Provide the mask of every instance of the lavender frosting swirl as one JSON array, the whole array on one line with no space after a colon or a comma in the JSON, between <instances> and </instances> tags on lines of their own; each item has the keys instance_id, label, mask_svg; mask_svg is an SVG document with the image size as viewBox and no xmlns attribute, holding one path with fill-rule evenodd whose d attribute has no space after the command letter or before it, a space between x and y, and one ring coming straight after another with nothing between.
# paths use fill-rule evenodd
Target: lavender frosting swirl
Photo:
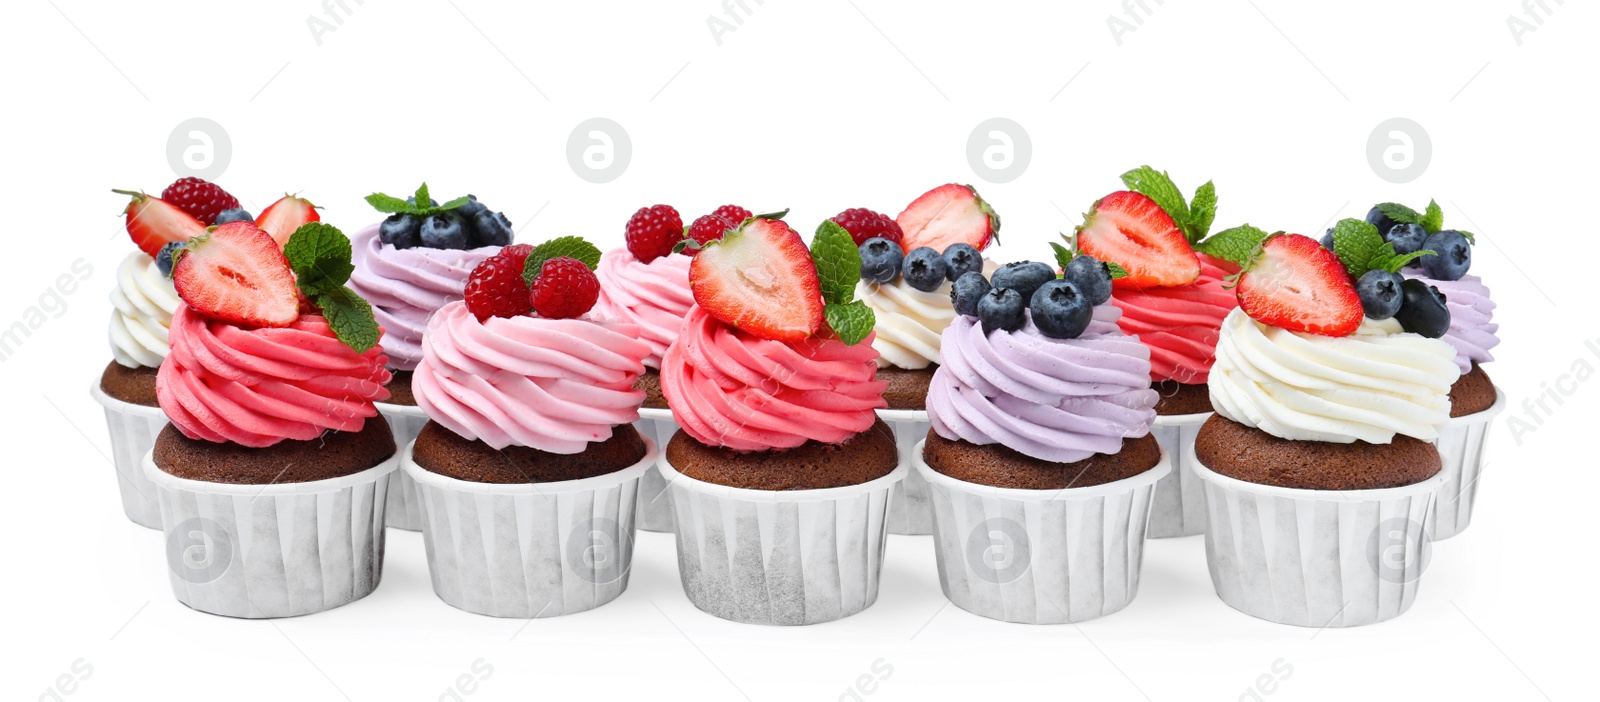
<instances>
[{"instance_id":1,"label":"lavender frosting swirl","mask_svg":"<svg viewBox=\"0 0 1600 702\"><path fill-rule=\"evenodd\" d=\"M1117 324L1122 312L1110 304L1097 306L1090 327L1077 339L1056 339L1043 336L1029 320L1021 330L985 335L976 317L958 316L943 333L941 359L926 399L931 426L944 438L979 444L1002 444L1034 458L1061 463L1080 461L1098 453L1113 454L1121 450L1123 438L1145 436L1155 418L1156 391L1150 388L1150 351L1137 338L1123 334Z\"/></svg>"},{"instance_id":2,"label":"lavender frosting swirl","mask_svg":"<svg viewBox=\"0 0 1600 702\"><path fill-rule=\"evenodd\" d=\"M1462 374L1469 373L1472 362L1483 363L1494 360L1490 350L1500 343L1497 334L1498 324L1493 322L1493 312L1498 305L1490 298L1490 290L1477 275L1466 275L1456 281L1438 280L1419 275L1414 277L1436 287L1446 298L1452 321L1443 339L1456 349L1455 363Z\"/></svg>"},{"instance_id":3,"label":"lavender frosting swirl","mask_svg":"<svg viewBox=\"0 0 1600 702\"><path fill-rule=\"evenodd\" d=\"M374 224L359 231L352 238L354 271L349 282L352 289L371 303L376 321L385 330L380 342L389 358L390 368L412 371L423 358L422 339L429 317L447 303L462 299L467 276L479 263L498 252L501 247L483 247L467 250L453 250L418 247L399 250L378 239L378 225Z\"/></svg>"}]
</instances>

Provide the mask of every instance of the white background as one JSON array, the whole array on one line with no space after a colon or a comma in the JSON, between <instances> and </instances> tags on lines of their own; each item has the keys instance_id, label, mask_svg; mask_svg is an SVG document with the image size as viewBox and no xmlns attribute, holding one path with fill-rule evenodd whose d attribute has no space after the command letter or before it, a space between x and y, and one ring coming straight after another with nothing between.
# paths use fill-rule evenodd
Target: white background
<instances>
[{"instance_id":1,"label":"white background","mask_svg":"<svg viewBox=\"0 0 1600 702\"><path fill-rule=\"evenodd\" d=\"M736 30L714 37L708 16L734 25L718 2L493 3L482 0L348 1L336 24L314 0L259 3L19 0L0 26L5 101L0 177L9 200L0 326L21 320L77 258L94 271L0 366L5 388L0 528L6 548L4 698L38 700L79 660L93 671L60 698L439 700L481 658L494 671L460 699L839 699L876 666L893 670L861 699L1064 697L1099 700L1241 699L1280 660L1293 670L1260 699L1593 699L1595 427L1600 382L1562 375L1600 361L1582 342L1600 339L1594 303L1596 12L1591 3L1549 1L1536 22L1513 0L1435 3L1152 0L1131 20L1120 2L996 3L747 0ZM697 612L680 592L671 536L641 533L628 592L593 613L529 623L459 613L432 596L419 536L391 531L383 584L371 597L335 611L285 621L237 621L190 612L170 596L160 534L130 524L120 512L101 414L86 393L109 358L105 331L116 264L130 249L111 187L160 190L175 177L167 158L169 133L194 116L223 126L233 154L218 181L257 212L284 191L300 191L347 232L376 219L363 194L408 192L424 179L442 196L473 192L516 222L520 242L579 233L611 248L634 208L665 201L691 217L732 201L759 211L789 207L801 231L848 206L894 212L934 184L972 181L1005 217L999 259L1046 258L1046 242L1141 162L1169 170L1185 191L1212 177L1220 195L1218 228L1242 222L1316 235L1336 217L1361 216L1374 201L1441 202L1448 223L1480 234L1474 269L1494 289L1503 342L1489 371L1512 401L1495 428L1475 521L1462 536L1436 545L1415 606L1398 620L1368 628L1319 632L1264 623L1229 609L1212 594L1200 537L1150 543L1139 597L1123 612L1078 626L1030 627L988 621L947 605L939 590L929 537L891 537L878 604L847 621L789 630L732 624ZM632 160L618 179L599 185L578 178L565 155L572 127L593 116L614 119L631 135ZM1022 124L1032 142L1029 167L1005 185L980 180L965 156L973 126L995 116ZM1417 180L1390 184L1367 162L1368 135L1390 117L1413 119L1430 135L1432 159ZM1559 385L1562 404L1523 405ZM1508 419L1541 426L1512 435ZM1136 29L1114 37L1110 16ZM314 36L308 17L337 27ZM1509 16L1536 28L1514 36Z\"/></svg>"}]
</instances>

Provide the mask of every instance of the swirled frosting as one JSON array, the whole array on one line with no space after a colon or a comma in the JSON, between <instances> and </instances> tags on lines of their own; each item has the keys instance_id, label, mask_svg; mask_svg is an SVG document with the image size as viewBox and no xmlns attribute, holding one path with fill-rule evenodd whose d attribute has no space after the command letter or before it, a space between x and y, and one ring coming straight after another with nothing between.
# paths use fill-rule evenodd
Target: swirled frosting
<instances>
[{"instance_id":1,"label":"swirled frosting","mask_svg":"<svg viewBox=\"0 0 1600 702\"><path fill-rule=\"evenodd\" d=\"M854 295L875 312L875 337L872 345L879 353L878 368L893 367L909 370L920 370L938 362L942 335L956 316L950 296L951 282L945 282L933 291L924 292L912 287L901 277L889 283L875 284L863 281L858 284ZM983 272L986 277L991 275L998 266L985 258Z\"/></svg>"},{"instance_id":2,"label":"swirled frosting","mask_svg":"<svg viewBox=\"0 0 1600 702\"><path fill-rule=\"evenodd\" d=\"M1289 331L1259 323L1237 309L1224 320L1209 384L1210 398L1218 414L1284 439L1347 443L1360 440L1376 444L1389 444L1397 433L1430 442L1450 416L1449 390L1459 375L1453 347L1443 341L1405 332L1396 320L1365 320L1354 334L1342 338Z\"/></svg>"},{"instance_id":3,"label":"swirled frosting","mask_svg":"<svg viewBox=\"0 0 1600 702\"><path fill-rule=\"evenodd\" d=\"M662 364L662 390L681 428L700 443L744 452L793 448L812 440L825 443L839 443L870 428L876 422L876 410L887 406L881 395L887 383L875 380L877 353L867 341L849 346L838 340L813 337L791 343L761 339L721 323L696 305L691 309L678 340L668 350Z\"/></svg>"},{"instance_id":4,"label":"swirled frosting","mask_svg":"<svg viewBox=\"0 0 1600 702\"><path fill-rule=\"evenodd\" d=\"M413 370L422 357L422 340L430 316L449 302L462 299L467 276L479 263L498 252L500 247L483 247L467 250L439 249L420 247L398 249L379 241L377 224L362 229L352 237L354 271L349 282L351 288L371 303L375 317L385 332L381 342L394 369Z\"/></svg>"},{"instance_id":5,"label":"swirled frosting","mask_svg":"<svg viewBox=\"0 0 1600 702\"><path fill-rule=\"evenodd\" d=\"M1472 362L1483 363L1495 360L1490 350L1500 343L1497 334L1498 324L1493 322L1493 313L1497 306L1491 298L1489 289L1478 276L1467 275L1456 281L1438 280L1422 276L1413 276L1435 287L1446 297L1447 307L1451 315L1451 323L1443 339L1456 349L1455 363L1462 374L1470 372Z\"/></svg>"},{"instance_id":6,"label":"swirled frosting","mask_svg":"<svg viewBox=\"0 0 1600 702\"><path fill-rule=\"evenodd\" d=\"M1154 419L1158 395L1150 386L1150 349L1118 329L1119 309L1108 304L1095 307L1089 327L1076 340L1045 337L1029 319L1019 331L985 334L977 317L959 316L944 333L942 360L930 386L927 405L930 422L941 437L982 445L1000 444L1037 459L1063 463L1083 460L1097 453L1114 454L1121 450L1123 439L1146 435Z\"/></svg>"},{"instance_id":7,"label":"swirled frosting","mask_svg":"<svg viewBox=\"0 0 1600 702\"><path fill-rule=\"evenodd\" d=\"M230 442L258 449L286 440L311 440L328 430L359 431L377 411L373 403L389 398L383 386L391 379L381 345L360 354L336 338L323 316L305 313L287 328L248 328L206 318L181 304L174 313L170 331L171 351L156 377L159 405L173 424L188 438L213 442Z\"/></svg>"},{"instance_id":8,"label":"swirled frosting","mask_svg":"<svg viewBox=\"0 0 1600 702\"><path fill-rule=\"evenodd\" d=\"M647 367L659 369L666 350L677 337L683 325L683 319L694 302L687 278L692 258L675 254L657 258L648 263L641 262L624 247L604 253L596 272L601 291L593 313L595 317L638 325L641 333L640 338L650 346L650 353L644 362Z\"/></svg>"},{"instance_id":9,"label":"swirled frosting","mask_svg":"<svg viewBox=\"0 0 1600 702\"><path fill-rule=\"evenodd\" d=\"M1224 288L1224 278L1237 272L1238 268L1229 262L1203 254L1197 254L1201 264L1200 278L1188 285L1139 289L1114 287L1111 302L1123 311L1119 324L1125 333L1137 336L1151 351L1151 380L1158 382L1170 380L1186 384L1201 384L1207 381L1214 357L1219 328L1224 317L1238 305L1236 292Z\"/></svg>"},{"instance_id":10,"label":"swirled frosting","mask_svg":"<svg viewBox=\"0 0 1600 702\"><path fill-rule=\"evenodd\" d=\"M115 362L127 367L159 367L169 351L168 332L173 313L181 301L172 284L160 271L152 258L141 252L133 252L124 259L117 271L117 285L109 296L114 307L109 326L109 340Z\"/></svg>"},{"instance_id":11,"label":"swirled frosting","mask_svg":"<svg viewBox=\"0 0 1600 702\"><path fill-rule=\"evenodd\" d=\"M423 358L412 377L412 387L417 403L430 418L466 439L480 440L497 450L513 445L562 454L582 453L590 443L609 439L615 426L636 422L645 393L631 388L643 370L649 346L639 339L638 326L587 319L550 319L531 316L493 317L481 322L459 301L450 303L433 316L423 344Z\"/></svg>"}]
</instances>

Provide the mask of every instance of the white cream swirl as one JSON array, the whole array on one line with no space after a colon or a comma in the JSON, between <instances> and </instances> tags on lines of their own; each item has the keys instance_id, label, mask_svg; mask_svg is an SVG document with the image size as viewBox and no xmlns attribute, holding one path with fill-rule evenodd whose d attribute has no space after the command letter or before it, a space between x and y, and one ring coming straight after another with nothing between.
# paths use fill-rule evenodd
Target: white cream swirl
<instances>
[{"instance_id":1,"label":"white cream swirl","mask_svg":"<svg viewBox=\"0 0 1600 702\"><path fill-rule=\"evenodd\" d=\"M161 272L151 257L141 252L133 252L124 259L117 269L117 285L109 295L114 308L109 325L109 340L115 361L123 366L133 368L143 367L158 368L169 352L168 331L173 314L180 301L172 283Z\"/></svg>"},{"instance_id":2,"label":"white cream swirl","mask_svg":"<svg viewBox=\"0 0 1600 702\"><path fill-rule=\"evenodd\" d=\"M1224 319L1208 384L1212 403L1219 415L1284 439L1347 443L1358 440L1385 445L1398 433L1426 441L1434 440L1450 415L1449 389L1459 376L1453 347L1446 342L1405 332L1395 320L1365 320L1354 334L1340 338L1290 331L1257 323L1241 309L1235 309Z\"/></svg>"},{"instance_id":3,"label":"white cream swirl","mask_svg":"<svg viewBox=\"0 0 1600 702\"><path fill-rule=\"evenodd\" d=\"M925 292L909 286L901 276L886 284L859 282L854 295L874 311L876 336L872 344L878 354L878 368L893 367L909 370L921 370L939 361L942 335L956 317L950 297L951 283L947 281L934 290ZM983 272L986 277L991 276L998 266L985 258Z\"/></svg>"}]
</instances>

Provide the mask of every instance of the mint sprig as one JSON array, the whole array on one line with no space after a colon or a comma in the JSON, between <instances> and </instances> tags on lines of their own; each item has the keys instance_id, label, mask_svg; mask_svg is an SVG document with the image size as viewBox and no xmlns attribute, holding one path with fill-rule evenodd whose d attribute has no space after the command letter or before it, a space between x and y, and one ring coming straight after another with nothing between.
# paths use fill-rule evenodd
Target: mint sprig
<instances>
[{"instance_id":1,"label":"mint sprig","mask_svg":"<svg viewBox=\"0 0 1600 702\"><path fill-rule=\"evenodd\" d=\"M1436 253L1431 250L1424 250L1401 255L1397 254L1392 244L1383 241L1375 226L1363 220L1349 218L1338 221L1333 230L1334 252L1346 269L1352 280L1358 280L1366 273L1372 270L1381 270L1398 273L1405 265L1422 256Z\"/></svg>"},{"instance_id":2,"label":"mint sprig","mask_svg":"<svg viewBox=\"0 0 1600 702\"><path fill-rule=\"evenodd\" d=\"M364 353L379 342L380 330L369 303L345 285L354 269L351 262L352 248L350 241L340 230L326 223L314 222L302 226L294 232L284 246L284 253L296 278L296 283L301 293L319 307L337 338L358 353Z\"/></svg>"},{"instance_id":3,"label":"mint sprig","mask_svg":"<svg viewBox=\"0 0 1600 702\"><path fill-rule=\"evenodd\" d=\"M1441 209L1434 200L1430 200L1419 222L1430 235L1441 230L1443 226L1443 214Z\"/></svg>"},{"instance_id":4,"label":"mint sprig","mask_svg":"<svg viewBox=\"0 0 1600 702\"><path fill-rule=\"evenodd\" d=\"M861 342L872 333L875 323L875 312L863 302L858 300L843 304L827 304L824 308L824 317L828 325L845 344L853 346Z\"/></svg>"},{"instance_id":5,"label":"mint sprig","mask_svg":"<svg viewBox=\"0 0 1600 702\"><path fill-rule=\"evenodd\" d=\"M1179 227L1191 245L1205 238L1214 220L1217 201L1214 183L1209 181L1197 188L1192 201L1186 201L1181 191L1166 172L1156 170L1146 164L1122 174L1121 181L1131 190L1149 197L1169 215Z\"/></svg>"},{"instance_id":6,"label":"mint sprig","mask_svg":"<svg viewBox=\"0 0 1600 702\"><path fill-rule=\"evenodd\" d=\"M1070 237L1065 234L1060 234L1061 238L1068 242L1067 246L1054 242L1049 243L1053 250L1057 266L1063 271L1057 275L1063 278L1067 265L1079 254L1076 250L1076 242ZM1125 278L1129 275L1127 270L1119 264L1113 261L1102 261L1107 267L1113 280Z\"/></svg>"},{"instance_id":7,"label":"mint sprig","mask_svg":"<svg viewBox=\"0 0 1600 702\"><path fill-rule=\"evenodd\" d=\"M1422 215L1414 210L1404 205L1396 203L1380 203L1375 206L1380 212L1394 222L1408 224L1415 224L1420 222Z\"/></svg>"},{"instance_id":8,"label":"mint sprig","mask_svg":"<svg viewBox=\"0 0 1600 702\"><path fill-rule=\"evenodd\" d=\"M1442 209L1435 200L1431 199L1422 213L1397 203L1381 203L1376 205L1377 209L1390 219L1398 223L1409 224L1417 224L1423 227L1428 234L1432 234L1442 230L1444 226L1444 219ZM1475 245L1475 236L1468 232L1456 229L1468 239L1469 243Z\"/></svg>"},{"instance_id":9,"label":"mint sprig","mask_svg":"<svg viewBox=\"0 0 1600 702\"><path fill-rule=\"evenodd\" d=\"M1254 259L1262 244L1269 235L1266 231L1246 223L1241 225L1220 231L1195 245L1195 250L1213 257L1229 261L1242 266L1246 265Z\"/></svg>"},{"instance_id":10,"label":"mint sprig","mask_svg":"<svg viewBox=\"0 0 1600 702\"><path fill-rule=\"evenodd\" d=\"M536 246L526 259L523 274L523 278L530 286L539 275L545 262L553 258L566 257L575 259L583 263L591 270L597 269L602 254L597 247L578 236L566 236L549 240Z\"/></svg>"},{"instance_id":11,"label":"mint sprig","mask_svg":"<svg viewBox=\"0 0 1600 702\"><path fill-rule=\"evenodd\" d=\"M373 193L365 197L366 202L380 212L388 214L406 214L424 217L459 208L471 201L469 197L458 197L437 206L432 206L427 184L423 182L413 196L414 202L409 202L402 198L395 197L382 193Z\"/></svg>"},{"instance_id":12,"label":"mint sprig","mask_svg":"<svg viewBox=\"0 0 1600 702\"><path fill-rule=\"evenodd\" d=\"M859 251L848 231L831 220L826 220L818 226L810 248L817 274L824 303L824 318L830 328L847 345L858 344L871 334L875 325L875 312L863 302L854 299L855 290L860 280L861 260Z\"/></svg>"}]
</instances>

